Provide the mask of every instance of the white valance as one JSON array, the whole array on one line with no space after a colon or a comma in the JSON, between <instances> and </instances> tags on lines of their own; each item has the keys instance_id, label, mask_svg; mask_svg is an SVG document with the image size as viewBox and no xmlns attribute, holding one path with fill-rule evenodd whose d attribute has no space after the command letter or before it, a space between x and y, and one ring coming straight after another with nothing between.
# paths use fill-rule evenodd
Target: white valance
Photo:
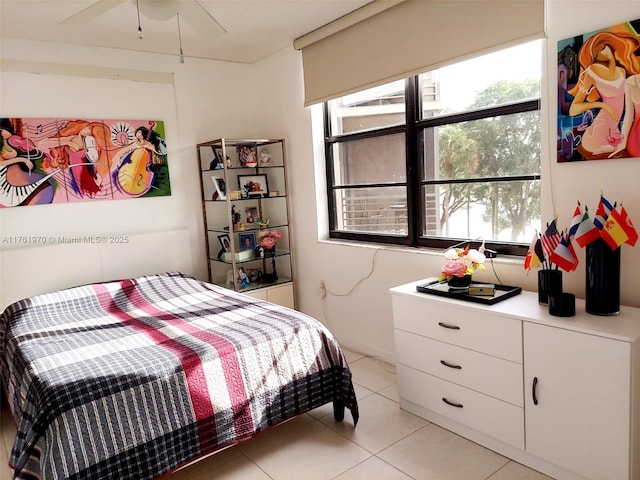
<instances>
[{"instance_id":1,"label":"white valance","mask_svg":"<svg viewBox=\"0 0 640 480\"><path fill-rule=\"evenodd\" d=\"M365 7L295 41L293 46L302 50L306 106L416 74L476 55L544 36L544 0L377 0Z\"/></svg>"}]
</instances>

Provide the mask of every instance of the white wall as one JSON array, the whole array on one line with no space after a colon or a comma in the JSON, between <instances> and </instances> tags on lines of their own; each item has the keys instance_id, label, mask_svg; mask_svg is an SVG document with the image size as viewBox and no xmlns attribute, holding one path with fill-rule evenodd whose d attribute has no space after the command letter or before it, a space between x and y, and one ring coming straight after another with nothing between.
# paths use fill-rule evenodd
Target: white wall
<instances>
[{"instance_id":1,"label":"white wall","mask_svg":"<svg viewBox=\"0 0 640 480\"><path fill-rule=\"evenodd\" d=\"M252 108L247 93L250 83L250 66L237 64L189 59L181 65L176 57L36 42L15 41L3 39L0 81L0 117L54 117L63 118L156 119L165 121L169 168L172 192L171 196L142 199L34 206L0 209L0 236L6 238L15 235L41 235L45 236L72 235L129 234L187 228L190 232L190 248L193 253L194 275L206 279L206 268L196 150L196 143L224 136L244 135L252 117L246 113ZM173 74L173 83L160 83L92 77L97 69L93 65L118 71L124 69L130 76L130 69ZM24 268L46 268L46 259L38 259ZM16 61L26 63L26 67L14 68ZM12 245L0 244L0 253ZM20 281L20 273L15 271L15 281ZM52 68L52 62L61 67Z\"/></svg>"},{"instance_id":2,"label":"white wall","mask_svg":"<svg viewBox=\"0 0 640 480\"><path fill-rule=\"evenodd\" d=\"M221 137L286 137L295 249L296 284L299 308L325 322L344 345L372 355L394 359L392 323L389 287L438 274L442 261L441 252L348 244L319 240L326 238L326 216L323 192L324 178L321 138L311 138L312 110L303 107L301 54L290 47L252 66L189 59L181 66L176 58L127 52L5 41L2 46L2 59L25 59L34 62L50 62L92 65L99 53L100 65L174 73L174 97L152 98L146 85L135 82L4 72L0 75L0 116L78 116L132 118L158 117L166 122L173 195L166 198L113 201L96 204L42 206L0 210L0 234L92 232L140 232L188 227L198 276L205 278L204 248L200 211L195 143ZM544 196L543 217L550 220L557 212L559 225L567 225L577 200L594 206L601 189L623 203L640 228L640 200L637 185L640 172L639 159L556 164L554 158L556 85L556 40L640 17L638 1L548 1L548 58L544 67L546 89L543 95L544 140L542 167ZM635 272L640 270L640 249L622 246L622 303L640 307L640 300L635 293ZM522 267L522 259L498 258L493 263L502 283L535 290L537 283L535 272L527 274ZM564 274L565 291L584 295L584 251L578 251L582 263L576 272ZM323 300L320 295L319 282L324 279L332 294ZM490 267L477 280L497 281ZM105 97L92 96L96 88L103 92ZM32 268L47 264L41 259Z\"/></svg>"},{"instance_id":3,"label":"white wall","mask_svg":"<svg viewBox=\"0 0 640 480\"><path fill-rule=\"evenodd\" d=\"M383 248L317 240L326 238L326 210L322 191L316 196L315 184L325 185L322 158L321 134L316 140L311 137L312 110L302 107L302 70L300 53L288 48L256 65L256 78L263 79L255 88L263 98L264 110L272 114L264 117L263 128L279 132L287 138L290 179L293 185L293 221L295 236L298 305L300 309L324 321L344 345L372 355L394 358L391 304L388 288L424 277L438 276L443 253L415 249ZM550 221L557 213L559 226L567 226L578 200L589 205L594 212L601 190L616 200L622 199L636 225L640 228L640 190L636 187L640 174L640 159L600 161L559 164L555 163L556 62L557 40L639 18L640 7L637 1L548 1L547 5L548 36L546 58L543 68L543 150L542 154L543 218ZM624 245L622 249L621 304L640 306L640 299L636 294L636 272L640 270L640 249ZM497 258L493 264L501 283L520 286L528 290L537 290L537 272L525 272L521 258ZM581 263L576 272L564 273L564 290L584 297L584 250L577 252ZM497 282L490 265L486 271L474 279ZM322 300L319 285L321 280L325 281L329 290L335 293Z\"/></svg>"}]
</instances>

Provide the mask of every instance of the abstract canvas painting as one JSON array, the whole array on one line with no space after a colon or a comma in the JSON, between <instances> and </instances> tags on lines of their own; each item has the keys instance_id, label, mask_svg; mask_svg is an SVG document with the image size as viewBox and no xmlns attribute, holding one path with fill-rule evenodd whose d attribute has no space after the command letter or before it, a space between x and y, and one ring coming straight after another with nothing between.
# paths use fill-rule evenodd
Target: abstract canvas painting
<instances>
[{"instance_id":1,"label":"abstract canvas painting","mask_svg":"<svg viewBox=\"0 0 640 480\"><path fill-rule=\"evenodd\" d=\"M121 120L34 118L0 118L0 207L12 207L30 205L162 196L171 195L164 122L156 120Z\"/></svg>"},{"instance_id":2,"label":"abstract canvas painting","mask_svg":"<svg viewBox=\"0 0 640 480\"><path fill-rule=\"evenodd\" d=\"M622 158L640 157L640 19L627 22L594 32L573 37L558 42L557 162Z\"/></svg>"}]
</instances>

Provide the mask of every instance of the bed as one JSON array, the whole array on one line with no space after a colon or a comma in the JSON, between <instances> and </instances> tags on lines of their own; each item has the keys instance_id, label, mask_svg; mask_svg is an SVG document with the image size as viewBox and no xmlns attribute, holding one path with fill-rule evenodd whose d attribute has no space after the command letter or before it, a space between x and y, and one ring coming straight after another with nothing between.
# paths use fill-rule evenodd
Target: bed
<instances>
[{"instance_id":1,"label":"bed","mask_svg":"<svg viewBox=\"0 0 640 480\"><path fill-rule=\"evenodd\" d=\"M333 403L335 420L342 421L346 408L350 411L355 426L358 420L358 408L348 364L336 340L321 323L304 314L198 280L185 273L164 273L83 285L27 298L10 304L0 316L0 381L19 432L9 458L17 479L150 479L160 477L210 453L251 438L280 423L325 404Z\"/></svg>"}]
</instances>

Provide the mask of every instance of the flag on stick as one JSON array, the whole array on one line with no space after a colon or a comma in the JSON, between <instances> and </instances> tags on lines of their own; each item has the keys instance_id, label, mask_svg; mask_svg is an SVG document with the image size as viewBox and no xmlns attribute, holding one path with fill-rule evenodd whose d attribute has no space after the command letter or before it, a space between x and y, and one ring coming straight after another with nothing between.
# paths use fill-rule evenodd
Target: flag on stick
<instances>
[{"instance_id":1,"label":"flag on stick","mask_svg":"<svg viewBox=\"0 0 640 480\"><path fill-rule=\"evenodd\" d=\"M551 254L559 243L561 237L557 229L556 222L555 218L551 223L547 225L547 229L541 239L542 246L547 257L549 259Z\"/></svg>"},{"instance_id":2,"label":"flag on stick","mask_svg":"<svg viewBox=\"0 0 640 480\"><path fill-rule=\"evenodd\" d=\"M568 238L571 240L575 236L583 217L580 206L579 202L575 209L568 231Z\"/></svg>"},{"instance_id":3,"label":"flag on stick","mask_svg":"<svg viewBox=\"0 0 640 480\"><path fill-rule=\"evenodd\" d=\"M638 234L627 213L626 209L621 205L619 215L620 213L620 218L619 222L624 230L628 237L625 243L634 247L638 239Z\"/></svg>"},{"instance_id":4,"label":"flag on stick","mask_svg":"<svg viewBox=\"0 0 640 480\"><path fill-rule=\"evenodd\" d=\"M628 240L628 236L622 225L624 222L620 214L617 210L613 209L610 213L600 233L602 238L605 240L612 250L615 250Z\"/></svg>"},{"instance_id":5,"label":"flag on stick","mask_svg":"<svg viewBox=\"0 0 640 480\"><path fill-rule=\"evenodd\" d=\"M536 231L536 234L532 241L525 258L524 267L527 270L533 268L542 264L545 259L544 253L542 245L539 234Z\"/></svg>"},{"instance_id":6,"label":"flag on stick","mask_svg":"<svg viewBox=\"0 0 640 480\"><path fill-rule=\"evenodd\" d=\"M582 220L578 227L578 228L574 237L576 241L580 247L584 247L594 241L600 237L600 233L594 222L590 221L588 213L588 208L589 207L585 206L585 211L583 215Z\"/></svg>"},{"instance_id":7,"label":"flag on stick","mask_svg":"<svg viewBox=\"0 0 640 480\"><path fill-rule=\"evenodd\" d=\"M569 247L569 242L563 233L560 237L560 241L549 257L549 260L554 263L567 272L573 271L577 267L578 259Z\"/></svg>"},{"instance_id":8,"label":"flag on stick","mask_svg":"<svg viewBox=\"0 0 640 480\"><path fill-rule=\"evenodd\" d=\"M607 219L613 208L612 204L601 194L600 200L597 207L596 212L594 219L594 223L599 230L602 230Z\"/></svg>"}]
</instances>

